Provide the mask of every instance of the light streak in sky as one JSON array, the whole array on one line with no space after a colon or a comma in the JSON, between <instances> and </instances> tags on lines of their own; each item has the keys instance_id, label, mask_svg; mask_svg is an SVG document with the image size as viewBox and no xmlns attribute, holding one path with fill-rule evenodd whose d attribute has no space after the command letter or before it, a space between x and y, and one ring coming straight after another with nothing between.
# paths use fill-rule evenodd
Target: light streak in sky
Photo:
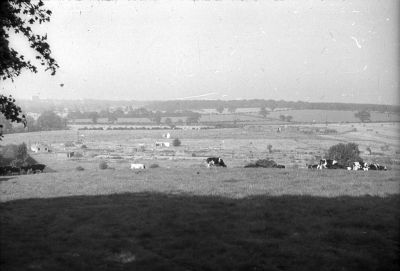
<instances>
[{"instance_id":1,"label":"light streak in sky","mask_svg":"<svg viewBox=\"0 0 400 271\"><path fill-rule=\"evenodd\" d=\"M358 41L355 37L351 36L351 40L352 38L355 42L357 46L357 47L361 49L362 47Z\"/></svg>"}]
</instances>

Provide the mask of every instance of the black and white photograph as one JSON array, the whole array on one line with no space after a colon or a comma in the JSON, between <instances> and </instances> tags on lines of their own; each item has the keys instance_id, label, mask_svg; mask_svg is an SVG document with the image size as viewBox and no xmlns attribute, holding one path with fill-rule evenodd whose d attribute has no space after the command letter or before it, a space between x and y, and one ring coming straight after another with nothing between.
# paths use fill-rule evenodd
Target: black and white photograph
<instances>
[{"instance_id":1,"label":"black and white photograph","mask_svg":"<svg viewBox=\"0 0 400 271\"><path fill-rule=\"evenodd\" d=\"M279 271L400 271L400 0L5 0L0 3L0 269L6 271L53 270L91 270L254 271L258 270Z\"/></svg>"}]
</instances>

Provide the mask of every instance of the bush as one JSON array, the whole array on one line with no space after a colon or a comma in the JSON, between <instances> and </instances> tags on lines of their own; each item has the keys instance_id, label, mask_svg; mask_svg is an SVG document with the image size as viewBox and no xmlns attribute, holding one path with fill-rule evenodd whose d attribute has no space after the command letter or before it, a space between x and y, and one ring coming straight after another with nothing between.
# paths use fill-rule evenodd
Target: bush
<instances>
[{"instance_id":1,"label":"bush","mask_svg":"<svg viewBox=\"0 0 400 271\"><path fill-rule=\"evenodd\" d=\"M267 148L269 153L272 153L272 147L274 147L270 144L268 144Z\"/></svg>"},{"instance_id":2,"label":"bush","mask_svg":"<svg viewBox=\"0 0 400 271\"><path fill-rule=\"evenodd\" d=\"M99 168L103 170L108 168L108 164L104 161L101 161L99 164Z\"/></svg>"},{"instance_id":3,"label":"bush","mask_svg":"<svg viewBox=\"0 0 400 271\"><path fill-rule=\"evenodd\" d=\"M160 166L157 164L152 164L148 167L151 168L157 168Z\"/></svg>"},{"instance_id":4,"label":"bush","mask_svg":"<svg viewBox=\"0 0 400 271\"><path fill-rule=\"evenodd\" d=\"M260 159L253 163L248 164L244 167L247 168L261 167L266 168L272 168L276 167L277 163L275 161L267 159Z\"/></svg>"},{"instance_id":5,"label":"bush","mask_svg":"<svg viewBox=\"0 0 400 271\"><path fill-rule=\"evenodd\" d=\"M360 152L358 148L358 145L354 143L348 143L346 144L340 143L330 147L326 156L328 159L332 159L337 160L339 164L344 165L348 165L356 161L362 161L362 159L360 156Z\"/></svg>"},{"instance_id":6,"label":"bush","mask_svg":"<svg viewBox=\"0 0 400 271\"><path fill-rule=\"evenodd\" d=\"M87 146L83 144L81 147L81 149L87 149Z\"/></svg>"},{"instance_id":7,"label":"bush","mask_svg":"<svg viewBox=\"0 0 400 271\"><path fill-rule=\"evenodd\" d=\"M76 145L72 142L65 142L64 145L66 147L73 147Z\"/></svg>"},{"instance_id":8,"label":"bush","mask_svg":"<svg viewBox=\"0 0 400 271\"><path fill-rule=\"evenodd\" d=\"M177 138L175 138L172 143L174 147L175 146L176 147L181 145L181 141Z\"/></svg>"},{"instance_id":9,"label":"bush","mask_svg":"<svg viewBox=\"0 0 400 271\"><path fill-rule=\"evenodd\" d=\"M78 171L82 171L85 169L81 166L77 166L76 169Z\"/></svg>"},{"instance_id":10,"label":"bush","mask_svg":"<svg viewBox=\"0 0 400 271\"><path fill-rule=\"evenodd\" d=\"M11 161L10 165L14 167L18 167L19 168L24 165L24 160L20 159L13 159L15 160Z\"/></svg>"},{"instance_id":11,"label":"bush","mask_svg":"<svg viewBox=\"0 0 400 271\"><path fill-rule=\"evenodd\" d=\"M74 155L75 158L82 158L83 156L83 154L78 152L75 152Z\"/></svg>"},{"instance_id":12,"label":"bush","mask_svg":"<svg viewBox=\"0 0 400 271\"><path fill-rule=\"evenodd\" d=\"M384 151L389 151L390 148L388 144L384 144L386 145L381 146L381 150Z\"/></svg>"},{"instance_id":13,"label":"bush","mask_svg":"<svg viewBox=\"0 0 400 271\"><path fill-rule=\"evenodd\" d=\"M24 160L27 158L28 154L27 155L28 149L27 151L27 146L24 141L24 143L23 143L19 145L18 144L17 151L17 155L16 153L17 159Z\"/></svg>"}]
</instances>

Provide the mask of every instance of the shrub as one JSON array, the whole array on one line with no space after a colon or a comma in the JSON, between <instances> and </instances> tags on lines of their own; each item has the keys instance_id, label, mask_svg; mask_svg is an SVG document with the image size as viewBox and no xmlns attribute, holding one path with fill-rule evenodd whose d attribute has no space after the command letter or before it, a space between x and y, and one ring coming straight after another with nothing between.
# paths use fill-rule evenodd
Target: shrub
<instances>
[{"instance_id":1,"label":"shrub","mask_svg":"<svg viewBox=\"0 0 400 271\"><path fill-rule=\"evenodd\" d=\"M85 169L81 166L77 166L76 169L78 171L82 171Z\"/></svg>"},{"instance_id":2,"label":"shrub","mask_svg":"<svg viewBox=\"0 0 400 271\"><path fill-rule=\"evenodd\" d=\"M99 168L103 170L108 168L108 164L104 161L101 161L99 164Z\"/></svg>"},{"instance_id":3,"label":"shrub","mask_svg":"<svg viewBox=\"0 0 400 271\"><path fill-rule=\"evenodd\" d=\"M152 164L148 167L151 168L157 168L160 166L157 164Z\"/></svg>"},{"instance_id":4,"label":"shrub","mask_svg":"<svg viewBox=\"0 0 400 271\"><path fill-rule=\"evenodd\" d=\"M75 158L79 158L83 157L83 154L78 152L75 152L74 155Z\"/></svg>"},{"instance_id":5,"label":"shrub","mask_svg":"<svg viewBox=\"0 0 400 271\"><path fill-rule=\"evenodd\" d=\"M63 144L65 145L63 146L68 147L73 147L76 145L72 142L67 142Z\"/></svg>"},{"instance_id":6,"label":"shrub","mask_svg":"<svg viewBox=\"0 0 400 271\"><path fill-rule=\"evenodd\" d=\"M87 149L87 146L83 144L81 147L81 149Z\"/></svg>"},{"instance_id":7,"label":"shrub","mask_svg":"<svg viewBox=\"0 0 400 271\"><path fill-rule=\"evenodd\" d=\"M174 147L175 146L176 147L181 145L181 141L177 138L175 138L172 143Z\"/></svg>"},{"instance_id":8,"label":"shrub","mask_svg":"<svg viewBox=\"0 0 400 271\"><path fill-rule=\"evenodd\" d=\"M11 161L10 165L14 167L18 167L19 168L24 165L24 160L20 159L13 159L15 160Z\"/></svg>"},{"instance_id":9,"label":"shrub","mask_svg":"<svg viewBox=\"0 0 400 271\"><path fill-rule=\"evenodd\" d=\"M17 151L17 155L16 153L17 159L24 160L27 158L28 154L27 155L28 149L27 151L27 146L24 141L24 143L23 143L19 145L18 144Z\"/></svg>"},{"instance_id":10,"label":"shrub","mask_svg":"<svg viewBox=\"0 0 400 271\"><path fill-rule=\"evenodd\" d=\"M260 159L253 163L248 164L244 167L247 168L259 167L268 168L272 168L276 166L278 164L275 161L267 159Z\"/></svg>"},{"instance_id":11,"label":"shrub","mask_svg":"<svg viewBox=\"0 0 400 271\"><path fill-rule=\"evenodd\" d=\"M268 144L267 148L270 154L271 152L272 154L272 145L270 144Z\"/></svg>"},{"instance_id":12,"label":"shrub","mask_svg":"<svg viewBox=\"0 0 400 271\"><path fill-rule=\"evenodd\" d=\"M358 148L358 145L354 143L348 143L346 144L340 143L330 147L326 156L328 159L332 159L337 160L339 164L344 165L348 165L356 161L362 161L362 159L360 156L360 152Z\"/></svg>"},{"instance_id":13,"label":"shrub","mask_svg":"<svg viewBox=\"0 0 400 271\"><path fill-rule=\"evenodd\" d=\"M384 144L386 145L381 146L381 150L384 151L389 151L390 148L388 144Z\"/></svg>"}]
</instances>

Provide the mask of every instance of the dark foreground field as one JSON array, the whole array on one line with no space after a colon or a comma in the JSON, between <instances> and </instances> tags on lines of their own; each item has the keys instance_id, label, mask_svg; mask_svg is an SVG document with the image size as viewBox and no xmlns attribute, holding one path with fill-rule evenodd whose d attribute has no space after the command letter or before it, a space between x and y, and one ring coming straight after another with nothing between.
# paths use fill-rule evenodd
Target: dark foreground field
<instances>
[{"instance_id":1,"label":"dark foreground field","mask_svg":"<svg viewBox=\"0 0 400 271\"><path fill-rule=\"evenodd\" d=\"M173 195L149 193L118 195L21 200L1 203L1 270L386 270L399 270L399 196L377 197L368 196L356 197L338 197L330 198L303 196L260 196L238 199L204 196Z\"/></svg>"}]
</instances>

